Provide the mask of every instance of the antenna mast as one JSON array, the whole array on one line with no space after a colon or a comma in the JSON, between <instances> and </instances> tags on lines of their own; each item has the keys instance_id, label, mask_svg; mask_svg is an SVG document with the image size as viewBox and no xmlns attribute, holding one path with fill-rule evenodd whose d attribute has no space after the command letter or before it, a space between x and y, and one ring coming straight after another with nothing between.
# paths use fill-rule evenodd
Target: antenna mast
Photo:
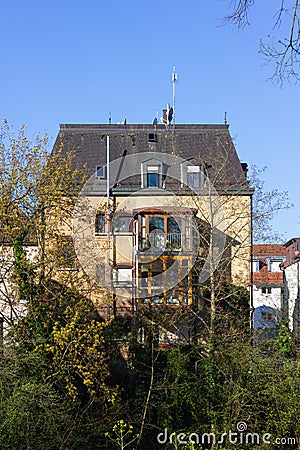
<instances>
[{"instance_id":1,"label":"antenna mast","mask_svg":"<svg viewBox=\"0 0 300 450\"><path fill-rule=\"evenodd\" d=\"M173 66L172 79L172 99L173 117L173 123L175 126L175 97L176 91L175 87L176 83L178 76L177 78L176 68L177 67Z\"/></svg>"}]
</instances>

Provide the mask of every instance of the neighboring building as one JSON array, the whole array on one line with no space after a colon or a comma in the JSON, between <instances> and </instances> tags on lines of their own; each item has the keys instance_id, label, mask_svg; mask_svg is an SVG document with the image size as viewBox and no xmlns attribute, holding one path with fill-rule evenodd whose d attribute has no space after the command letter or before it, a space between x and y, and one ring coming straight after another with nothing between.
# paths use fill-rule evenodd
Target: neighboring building
<instances>
[{"instance_id":1,"label":"neighboring building","mask_svg":"<svg viewBox=\"0 0 300 450\"><path fill-rule=\"evenodd\" d=\"M75 226L75 247L80 264L89 275L112 293L116 312L135 311L147 308L175 308L186 305L200 310L204 308L201 287L207 283L215 265L218 279L241 286L250 287L251 211L251 197L254 191L248 186L246 164L240 163L230 135L228 125L153 125L145 124L101 125L61 125L53 150L54 154L61 150L63 155L74 151L74 166L87 167L90 178L85 187L84 196L91 207L90 211L81 212ZM94 299L103 315L108 310L101 296ZM90 232L80 235L78 229L80 220Z\"/></svg>"},{"instance_id":2,"label":"neighboring building","mask_svg":"<svg viewBox=\"0 0 300 450\"><path fill-rule=\"evenodd\" d=\"M295 341L298 346L300 343L300 264L300 238L292 238L284 244L286 251L286 259L282 267L284 274L284 295L283 299L284 311L284 318L288 321L289 329L293 332Z\"/></svg>"},{"instance_id":3,"label":"neighboring building","mask_svg":"<svg viewBox=\"0 0 300 450\"><path fill-rule=\"evenodd\" d=\"M12 242L6 242L8 241L0 243L0 324L0 341L4 334L6 335L10 327L18 322L26 313L26 303L24 299L18 299L18 296L15 291L16 288L12 282L14 266L14 257L13 253ZM32 242L25 242L24 251L28 261L35 262L38 254L38 248L36 243Z\"/></svg>"},{"instance_id":4,"label":"neighboring building","mask_svg":"<svg viewBox=\"0 0 300 450\"><path fill-rule=\"evenodd\" d=\"M252 272L253 294L253 328L261 330L276 330L281 319L283 300L283 276L282 265L286 258L286 247L280 244L257 244L252 246Z\"/></svg>"}]
</instances>

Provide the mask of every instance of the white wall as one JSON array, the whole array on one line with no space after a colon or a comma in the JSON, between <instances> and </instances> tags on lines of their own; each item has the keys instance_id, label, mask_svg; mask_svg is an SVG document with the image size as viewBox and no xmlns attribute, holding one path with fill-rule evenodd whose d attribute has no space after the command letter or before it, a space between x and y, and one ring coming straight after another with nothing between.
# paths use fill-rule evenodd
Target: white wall
<instances>
[{"instance_id":1,"label":"white wall","mask_svg":"<svg viewBox=\"0 0 300 450\"><path fill-rule=\"evenodd\" d=\"M285 291L288 297L288 316L289 326L290 330L293 330L293 316L295 305L295 301L298 295L298 290L300 286L300 277L299 279L300 267L299 262L295 262L295 263L289 266L285 270Z\"/></svg>"},{"instance_id":2,"label":"white wall","mask_svg":"<svg viewBox=\"0 0 300 450\"><path fill-rule=\"evenodd\" d=\"M26 304L21 300L17 300L14 290L13 281L13 272L14 262L13 251L11 247L4 247L0 247L0 317L5 320L3 322L4 334L8 332L9 324L15 323L20 318L26 314ZM37 246L27 246L25 248L27 259L32 262L36 260L38 254L38 250Z\"/></svg>"}]
</instances>

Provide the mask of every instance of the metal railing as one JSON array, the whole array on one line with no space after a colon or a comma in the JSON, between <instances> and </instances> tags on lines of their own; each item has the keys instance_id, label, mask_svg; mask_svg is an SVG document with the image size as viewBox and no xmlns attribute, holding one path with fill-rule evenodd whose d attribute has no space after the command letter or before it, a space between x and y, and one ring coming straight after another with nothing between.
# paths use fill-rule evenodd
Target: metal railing
<instances>
[{"instance_id":1,"label":"metal railing","mask_svg":"<svg viewBox=\"0 0 300 450\"><path fill-rule=\"evenodd\" d=\"M185 237L180 233L164 233L159 230L146 235L146 238L142 240L141 245L141 250L146 250L150 249L153 251L169 250L178 251L182 249L183 242Z\"/></svg>"}]
</instances>

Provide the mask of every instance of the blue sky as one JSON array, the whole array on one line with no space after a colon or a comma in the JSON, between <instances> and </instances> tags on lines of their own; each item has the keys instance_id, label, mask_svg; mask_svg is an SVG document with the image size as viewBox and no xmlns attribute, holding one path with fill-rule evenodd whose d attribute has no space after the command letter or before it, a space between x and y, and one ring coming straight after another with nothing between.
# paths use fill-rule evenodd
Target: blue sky
<instances>
[{"instance_id":1,"label":"blue sky","mask_svg":"<svg viewBox=\"0 0 300 450\"><path fill-rule=\"evenodd\" d=\"M172 98L171 72L175 64L178 75L176 90L176 123L223 123L225 111L240 159L259 167L268 166L264 175L267 189L288 190L295 208L280 213L274 220L274 227L288 239L300 235L298 168L300 162L298 104L300 84L285 84L282 89L266 81L272 74L272 66L264 66L262 56L258 53L259 41L272 32L275 0L258 1L250 18L251 26L240 30L231 25L221 26L222 17L228 12L229 0L143 1L114 1L88 0L84 2L65 0L26 0L10 0L1 4L1 26L0 115L16 127L25 123L30 137L37 133L47 133L52 144L61 123L106 123L110 111L113 123L127 119L127 123L150 123Z\"/></svg>"}]
</instances>

